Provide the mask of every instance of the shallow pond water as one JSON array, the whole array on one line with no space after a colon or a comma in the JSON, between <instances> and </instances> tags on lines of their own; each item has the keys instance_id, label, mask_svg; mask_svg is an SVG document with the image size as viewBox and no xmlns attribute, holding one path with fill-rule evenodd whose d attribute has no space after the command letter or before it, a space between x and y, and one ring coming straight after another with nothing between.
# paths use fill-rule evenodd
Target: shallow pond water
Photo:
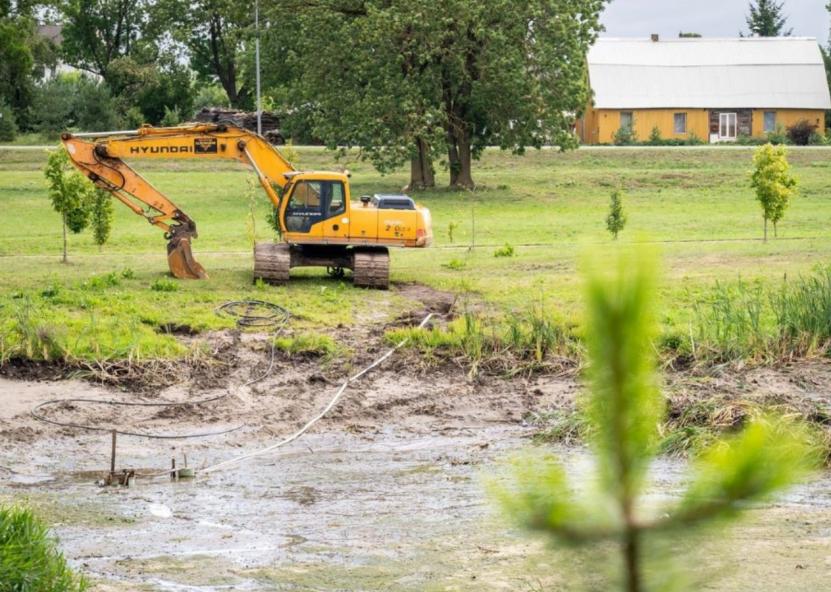
<instances>
[{"instance_id":1,"label":"shallow pond water","mask_svg":"<svg viewBox=\"0 0 831 592\"><path fill-rule=\"evenodd\" d=\"M140 478L133 488L97 488L91 469L107 466L89 450L103 451L102 437L78 438L78 449L51 458L42 450L32 450L36 471L16 470L0 486L2 496L28 497L53 522L66 556L94 581L96 590L127 589L166 591L205 590L546 590L579 589L578 574L604 577L589 555L568 555L509 527L494 511L483 490L482 475L493 473L496 460L528 444L520 427L456 431L442 436L418 436L389 430L369 437L338 433L311 434L284 451L190 481ZM704 546L703 562L713 574L704 587L708 589L809 590L831 574L831 480L824 478L794 489L770 504L753 508L748 520ZM653 466L649 503L669 503L683 488L685 462L663 459ZM577 480L589 479L591 464L587 452L573 448L559 453ZM203 445L191 454L192 465L237 455L240 449L226 445ZM144 448L132 442L132 460L141 466L158 468L163 448L155 444ZM692 555L692 540L672 542L679 555Z\"/></svg>"}]
</instances>

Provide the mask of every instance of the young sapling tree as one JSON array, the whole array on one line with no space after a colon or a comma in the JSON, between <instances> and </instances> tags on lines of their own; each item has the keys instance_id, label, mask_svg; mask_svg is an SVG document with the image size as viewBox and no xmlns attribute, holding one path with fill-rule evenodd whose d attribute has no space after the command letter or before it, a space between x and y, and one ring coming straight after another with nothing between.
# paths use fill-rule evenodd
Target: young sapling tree
<instances>
[{"instance_id":1,"label":"young sapling tree","mask_svg":"<svg viewBox=\"0 0 831 592\"><path fill-rule=\"evenodd\" d=\"M110 193L98 188L92 189L90 215L94 241L101 248L108 240L111 233L113 214L113 208Z\"/></svg>"},{"instance_id":2,"label":"young sapling tree","mask_svg":"<svg viewBox=\"0 0 831 592\"><path fill-rule=\"evenodd\" d=\"M44 172L49 188L49 195L54 210L62 216L63 226L63 263L68 263L67 248L67 230L75 234L82 232L89 225L90 213L90 198L92 187L88 181L71 167L66 150L62 147L50 152Z\"/></svg>"},{"instance_id":3,"label":"young sapling tree","mask_svg":"<svg viewBox=\"0 0 831 592\"><path fill-rule=\"evenodd\" d=\"M769 143L759 148L754 155L753 160L754 168L751 175L751 185L756 192L756 198L759 202L763 212L764 222L764 241L767 241L768 220L773 223L775 237L777 233L777 224L783 218L792 198L797 194L797 181L790 173L790 167L784 146L774 146Z\"/></svg>"},{"instance_id":4,"label":"young sapling tree","mask_svg":"<svg viewBox=\"0 0 831 592\"><path fill-rule=\"evenodd\" d=\"M627 219L623 209L622 198L621 192L617 190L611 194L609 212L606 221L607 230L611 233L614 239L616 240L620 231L624 229Z\"/></svg>"},{"instance_id":5,"label":"young sapling tree","mask_svg":"<svg viewBox=\"0 0 831 592\"><path fill-rule=\"evenodd\" d=\"M679 501L669 507L644 504L643 497L649 467L657 452L660 424L665 414L665 401L659 389L654 343L658 333L655 312L655 278L651 265L641 257L622 257L606 275L596 272L589 277L587 294L588 318L586 337L590 386L582 408L599 478L591 481L596 495L588 495L569 481L567 473L551 454L520 457L511 467L507 480L494 481L494 495L511 518L522 526L549 535L555 542L602 552L612 542L620 556L622 590L640 592L654 588L652 578L659 579L664 574L645 570L645 543L672 534L689 535L695 527L737 515L751 501L761 499L805 477L817 465L819 459L804 428L780 419L764 418L754 420L739 434L715 444L693 462L693 475Z\"/></svg>"}]
</instances>

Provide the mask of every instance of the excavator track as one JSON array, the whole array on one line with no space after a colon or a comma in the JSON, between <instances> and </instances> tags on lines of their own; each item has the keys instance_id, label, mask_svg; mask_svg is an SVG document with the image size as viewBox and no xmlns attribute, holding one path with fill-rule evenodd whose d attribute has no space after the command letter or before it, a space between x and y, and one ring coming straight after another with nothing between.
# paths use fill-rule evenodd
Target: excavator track
<instances>
[{"instance_id":1,"label":"excavator track","mask_svg":"<svg viewBox=\"0 0 831 592\"><path fill-rule=\"evenodd\" d=\"M385 289L389 288L389 254L387 249L375 249L373 250L355 250L353 253L353 282L355 286Z\"/></svg>"},{"instance_id":2,"label":"excavator track","mask_svg":"<svg viewBox=\"0 0 831 592\"><path fill-rule=\"evenodd\" d=\"M254 251L254 278L263 280L270 283L284 283L289 281L291 262L291 249L289 245L284 243L256 243Z\"/></svg>"}]
</instances>

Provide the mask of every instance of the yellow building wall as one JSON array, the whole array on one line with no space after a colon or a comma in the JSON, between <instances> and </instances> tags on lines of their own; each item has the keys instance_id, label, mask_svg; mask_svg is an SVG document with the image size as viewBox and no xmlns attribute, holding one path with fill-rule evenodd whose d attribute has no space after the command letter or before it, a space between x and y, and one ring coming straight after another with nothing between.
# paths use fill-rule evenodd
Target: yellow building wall
<instances>
[{"instance_id":1,"label":"yellow building wall","mask_svg":"<svg viewBox=\"0 0 831 592\"><path fill-rule=\"evenodd\" d=\"M709 136L709 109L650 109L646 110L632 110L634 121L634 130L638 141L647 141L652 133L653 128L657 126L663 139L685 139L690 137L693 133L705 142ZM586 133L581 138L586 144L613 144L615 133L621 128L621 110L598 110L592 109L587 112L585 122ZM674 117L675 113L687 113L687 129L685 134L674 134Z\"/></svg>"},{"instance_id":2,"label":"yellow building wall","mask_svg":"<svg viewBox=\"0 0 831 592\"><path fill-rule=\"evenodd\" d=\"M785 128L792 126L802 120L806 120L818 126L818 131L824 132L825 128L825 112L816 110L805 110L762 109L753 111L752 135L756 137L764 135L764 113L768 111L774 111L776 114L776 125Z\"/></svg>"},{"instance_id":3,"label":"yellow building wall","mask_svg":"<svg viewBox=\"0 0 831 592\"><path fill-rule=\"evenodd\" d=\"M657 126L663 139L687 139L694 133L702 142L708 142L710 134L709 123L709 114L711 109L651 109L631 110L634 118L634 129L638 141L647 141L652 133L652 129ZM576 129L583 144L613 144L614 135L620 128L621 110L601 110L589 108ZM825 130L825 112L818 110L781 110L777 110L777 124L786 128L804 119L817 124L820 130ZM764 114L767 109L753 110L752 132L753 136L763 136ZM687 130L685 134L674 134L674 117L675 113L687 113Z\"/></svg>"}]
</instances>

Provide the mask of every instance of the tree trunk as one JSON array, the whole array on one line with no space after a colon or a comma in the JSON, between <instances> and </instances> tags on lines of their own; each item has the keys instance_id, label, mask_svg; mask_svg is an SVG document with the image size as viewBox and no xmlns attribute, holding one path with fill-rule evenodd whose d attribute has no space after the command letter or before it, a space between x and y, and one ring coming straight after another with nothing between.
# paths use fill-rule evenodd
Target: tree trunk
<instances>
[{"instance_id":1,"label":"tree trunk","mask_svg":"<svg viewBox=\"0 0 831 592\"><path fill-rule=\"evenodd\" d=\"M411 161L411 176L410 181L406 189L414 191L436 186L434 170L427 142L421 138L416 138L416 152Z\"/></svg>"},{"instance_id":2,"label":"tree trunk","mask_svg":"<svg viewBox=\"0 0 831 592\"><path fill-rule=\"evenodd\" d=\"M764 242L767 242L767 237L768 231L767 233L768 225L768 220L766 216L764 219Z\"/></svg>"},{"instance_id":3,"label":"tree trunk","mask_svg":"<svg viewBox=\"0 0 831 592\"><path fill-rule=\"evenodd\" d=\"M452 133L448 132L447 136L448 152L448 162L450 178L450 187L455 186L458 176L458 172L460 168L458 152L455 139Z\"/></svg>"},{"instance_id":4,"label":"tree trunk","mask_svg":"<svg viewBox=\"0 0 831 592\"><path fill-rule=\"evenodd\" d=\"M468 134L465 130L457 140L459 163L459 167L458 174L455 180L454 186L470 189L474 189L475 185L472 176L472 155L470 139Z\"/></svg>"},{"instance_id":5,"label":"tree trunk","mask_svg":"<svg viewBox=\"0 0 831 592\"><path fill-rule=\"evenodd\" d=\"M450 186L460 188L473 189L475 184L472 178L472 155L470 138L469 133L465 130L448 131L448 158L450 170Z\"/></svg>"},{"instance_id":6,"label":"tree trunk","mask_svg":"<svg viewBox=\"0 0 831 592\"><path fill-rule=\"evenodd\" d=\"M778 227L777 222L774 221L773 224L774 234L774 238L778 238Z\"/></svg>"},{"instance_id":7,"label":"tree trunk","mask_svg":"<svg viewBox=\"0 0 831 592\"><path fill-rule=\"evenodd\" d=\"M623 550L624 556L625 578L625 587L628 592L640 592L642 588L642 584L640 570L640 549L639 532L634 528L628 526L624 536L624 546Z\"/></svg>"},{"instance_id":8,"label":"tree trunk","mask_svg":"<svg viewBox=\"0 0 831 592\"><path fill-rule=\"evenodd\" d=\"M66 214L64 211L63 216L63 256L62 261L64 264L68 263L67 248L67 229L66 218Z\"/></svg>"}]
</instances>

